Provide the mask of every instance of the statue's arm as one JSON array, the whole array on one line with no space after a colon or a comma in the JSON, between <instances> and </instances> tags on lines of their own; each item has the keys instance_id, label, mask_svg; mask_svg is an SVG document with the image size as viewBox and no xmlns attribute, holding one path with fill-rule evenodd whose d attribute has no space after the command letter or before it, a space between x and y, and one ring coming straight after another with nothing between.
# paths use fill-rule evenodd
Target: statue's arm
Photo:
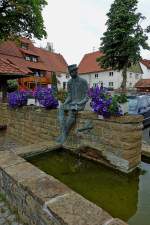
<instances>
[{"instance_id":1,"label":"statue's arm","mask_svg":"<svg viewBox=\"0 0 150 225\"><path fill-rule=\"evenodd\" d=\"M71 86L69 82L68 81L67 87L68 95L64 103L65 104L66 104L70 103L72 98L71 97Z\"/></svg>"},{"instance_id":2,"label":"statue's arm","mask_svg":"<svg viewBox=\"0 0 150 225\"><path fill-rule=\"evenodd\" d=\"M84 92L83 96L84 96L83 100L82 98L81 101L76 104L80 105L85 104L87 101L88 103L89 98L88 93L88 84L86 81L84 84L84 87L82 91Z\"/></svg>"}]
</instances>

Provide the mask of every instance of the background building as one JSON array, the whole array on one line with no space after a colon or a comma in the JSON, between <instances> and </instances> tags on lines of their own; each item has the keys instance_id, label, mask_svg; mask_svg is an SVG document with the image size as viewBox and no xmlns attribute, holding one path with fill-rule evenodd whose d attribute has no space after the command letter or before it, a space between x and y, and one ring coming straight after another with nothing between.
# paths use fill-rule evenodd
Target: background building
<instances>
[{"instance_id":1,"label":"background building","mask_svg":"<svg viewBox=\"0 0 150 225\"><path fill-rule=\"evenodd\" d=\"M22 38L17 42L9 41L1 43L0 48L0 58L8 61L12 64L16 66L25 72L32 75L30 77L19 79L19 85L20 89L34 89L36 85L37 87L38 85L45 86L49 86L51 83L51 78L54 71L59 78L61 76L66 77L67 73L68 73L67 66L68 66L64 58L61 54L50 52L41 48L39 48L35 47L31 40L30 40L26 38ZM63 82L59 85L63 87Z\"/></svg>"},{"instance_id":2,"label":"background building","mask_svg":"<svg viewBox=\"0 0 150 225\"><path fill-rule=\"evenodd\" d=\"M89 87L90 87L103 84L103 86L112 89L116 89L120 88L122 81L122 71L116 71L111 69L111 68L106 70L106 69L101 68L96 61L97 58L102 56L104 54L96 50L96 52L85 54L81 61L79 65L79 69L78 71L80 76L87 80ZM129 89L133 89L136 83L141 79L142 79L142 75L143 73L140 64L138 64L134 66L130 67L127 73L127 88Z\"/></svg>"}]
</instances>

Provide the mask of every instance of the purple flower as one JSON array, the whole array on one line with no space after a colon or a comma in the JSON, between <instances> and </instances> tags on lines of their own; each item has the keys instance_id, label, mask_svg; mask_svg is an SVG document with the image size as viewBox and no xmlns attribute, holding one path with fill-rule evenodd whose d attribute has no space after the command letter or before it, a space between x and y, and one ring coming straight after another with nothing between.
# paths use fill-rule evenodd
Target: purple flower
<instances>
[{"instance_id":1,"label":"purple flower","mask_svg":"<svg viewBox=\"0 0 150 225\"><path fill-rule=\"evenodd\" d=\"M29 95L29 92L27 91L16 91L14 92L8 93L8 103L10 107L14 108L23 106L27 104L27 100Z\"/></svg>"},{"instance_id":2,"label":"purple flower","mask_svg":"<svg viewBox=\"0 0 150 225\"><path fill-rule=\"evenodd\" d=\"M120 116L121 114L121 112L118 103L115 98L114 98L107 92L106 88L101 88L97 86L98 87L94 87L90 88L89 92L89 96L91 99L91 100L90 104L94 112L95 112L99 115L103 115L106 118L110 117L111 115L116 116Z\"/></svg>"},{"instance_id":3,"label":"purple flower","mask_svg":"<svg viewBox=\"0 0 150 225\"><path fill-rule=\"evenodd\" d=\"M34 92L34 96L37 100L38 98L39 103L45 107L45 108L50 109L54 109L58 107L58 103L57 98L56 100L52 93L52 89L50 88L44 88L40 87L42 88L37 88Z\"/></svg>"}]
</instances>

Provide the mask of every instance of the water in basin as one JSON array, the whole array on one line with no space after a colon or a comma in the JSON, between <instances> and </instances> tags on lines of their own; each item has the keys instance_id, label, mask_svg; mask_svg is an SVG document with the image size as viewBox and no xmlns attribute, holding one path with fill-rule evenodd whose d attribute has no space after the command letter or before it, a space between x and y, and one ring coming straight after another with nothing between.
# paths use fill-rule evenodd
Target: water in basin
<instances>
[{"instance_id":1,"label":"water in basin","mask_svg":"<svg viewBox=\"0 0 150 225\"><path fill-rule=\"evenodd\" d=\"M86 198L101 207L108 212L114 217L116 217L128 222L131 225L150 225L150 164L147 162L141 162L140 169L136 171L129 175L124 175L115 171L105 167L95 162L82 158L80 158L68 152L63 150L53 151L27 160L47 173L53 176L59 180L67 185L75 191L79 193Z\"/></svg>"}]
</instances>

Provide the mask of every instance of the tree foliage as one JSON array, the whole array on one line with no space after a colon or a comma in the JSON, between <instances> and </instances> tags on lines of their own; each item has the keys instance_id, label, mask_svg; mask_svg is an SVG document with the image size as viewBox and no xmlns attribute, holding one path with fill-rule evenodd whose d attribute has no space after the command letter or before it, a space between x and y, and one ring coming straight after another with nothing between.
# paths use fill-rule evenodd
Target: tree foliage
<instances>
[{"instance_id":1,"label":"tree foliage","mask_svg":"<svg viewBox=\"0 0 150 225\"><path fill-rule=\"evenodd\" d=\"M54 71L52 74L52 83L51 81L52 91L52 92L55 97L58 91L57 82L57 80L56 74Z\"/></svg>"},{"instance_id":2,"label":"tree foliage","mask_svg":"<svg viewBox=\"0 0 150 225\"><path fill-rule=\"evenodd\" d=\"M122 88L126 87L127 70L132 64L136 64L141 59L140 52L141 47L144 49L149 49L147 42L148 38L146 34L147 30L142 28L140 24L143 19L145 19L142 14L137 12L137 8L138 0L115 0L111 7L109 13L107 14L108 18L106 23L107 29L102 38L101 39L101 45L100 50L105 54L97 60L103 68L111 68L115 70L122 70L123 77Z\"/></svg>"},{"instance_id":3,"label":"tree foliage","mask_svg":"<svg viewBox=\"0 0 150 225\"><path fill-rule=\"evenodd\" d=\"M41 39L42 37L46 37L46 33L45 29L42 15L42 11L43 7L47 4L47 0L0 0L0 40L5 40L16 37L17 36L26 36L32 38L32 36L37 37L35 38Z\"/></svg>"}]
</instances>

